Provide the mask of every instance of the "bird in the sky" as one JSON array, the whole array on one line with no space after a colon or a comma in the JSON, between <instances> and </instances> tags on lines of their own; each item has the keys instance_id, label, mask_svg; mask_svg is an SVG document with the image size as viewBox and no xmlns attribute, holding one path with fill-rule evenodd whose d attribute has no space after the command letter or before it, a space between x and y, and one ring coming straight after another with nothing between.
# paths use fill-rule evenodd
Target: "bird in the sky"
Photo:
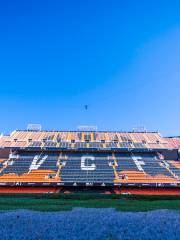
<instances>
[{"instance_id":1,"label":"bird in the sky","mask_svg":"<svg viewBox=\"0 0 180 240\"><path fill-rule=\"evenodd\" d=\"M84 109L87 110L88 110L88 105L86 105L88 104L84 105Z\"/></svg>"}]
</instances>

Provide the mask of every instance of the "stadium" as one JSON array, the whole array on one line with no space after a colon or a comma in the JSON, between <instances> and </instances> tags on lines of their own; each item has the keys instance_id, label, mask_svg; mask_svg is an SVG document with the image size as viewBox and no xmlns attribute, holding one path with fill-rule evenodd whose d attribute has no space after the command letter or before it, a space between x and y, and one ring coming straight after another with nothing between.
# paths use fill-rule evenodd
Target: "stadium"
<instances>
[{"instance_id":1,"label":"stadium","mask_svg":"<svg viewBox=\"0 0 180 240\"><path fill-rule=\"evenodd\" d=\"M180 90L180 1L155 1L83 0L56 1L44 0L16 0L0 1L0 132L0 240L163 240L180 240Z\"/></svg>"},{"instance_id":2,"label":"stadium","mask_svg":"<svg viewBox=\"0 0 180 240\"><path fill-rule=\"evenodd\" d=\"M127 194L164 195L180 195L180 137L163 137L157 132L138 131L133 132L98 131L95 129L90 130L66 131L43 131L40 129L29 129L27 130L15 130L9 135L1 135L0 140L0 193L52 193L82 191L91 191L105 193Z\"/></svg>"}]
</instances>

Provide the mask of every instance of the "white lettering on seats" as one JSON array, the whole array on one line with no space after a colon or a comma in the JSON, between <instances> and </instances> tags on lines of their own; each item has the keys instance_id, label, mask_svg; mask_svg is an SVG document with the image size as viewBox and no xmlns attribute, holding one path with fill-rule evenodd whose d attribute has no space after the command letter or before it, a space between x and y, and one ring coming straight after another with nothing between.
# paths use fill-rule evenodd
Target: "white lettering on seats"
<instances>
[{"instance_id":1,"label":"white lettering on seats","mask_svg":"<svg viewBox=\"0 0 180 240\"><path fill-rule=\"evenodd\" d=\"M86 166L86 161L91 160L89 161L94 161L95 159L95 157L93 156L82 156L81 159L81 170L95 170L96 169L96 165L94 163L88 164Z\"/></svg>"},{"instance_id":2,"label":"white lettering on seats","mask_svg":"<svg viewBox=\"0 0 180 240\"><path fill-rule=\"evenodd\" d=\"M36 155L33 160L30 167L29 168L29 172L33 170L37 170L44 162L48 157L48 155L46 155L42 157L38 155Z\"/></svg>"},{"instance_id":3,"label":"white lettering on seats","mask_svg":"<svg viewBox=\"0 0 180 240\"><path fill-rule=\"evenodd\" d=\"M138 161L143 158L140 156L132 156L132 158L137 167L139 171L144 171L142 167L142 165L145 165L144 161Z\"/></svg>"}]
</instances>

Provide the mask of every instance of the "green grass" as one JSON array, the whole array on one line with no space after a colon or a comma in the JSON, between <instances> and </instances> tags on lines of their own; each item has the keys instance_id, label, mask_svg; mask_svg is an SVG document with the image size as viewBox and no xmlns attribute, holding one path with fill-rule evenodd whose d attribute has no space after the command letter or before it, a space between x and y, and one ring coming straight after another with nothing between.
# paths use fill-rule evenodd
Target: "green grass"
<instances>
[{"instance_id":1,"label":"green grass","mask_svg":"<svg viewBox=\"0 0 180 240\"><path fill-rule=\"evenodd\" d=\"M75 207L94 208L114 208L120 211L130 211L134 212L139 211L145 211L161 209L167 209L180 210L180 196L146 196L132 195L128 196L122 195L109 195L86 193L77 193L68 195L62 194L26 194L28 195L20 194L0 194L0 210L7 210L26 209L40 211L57 211L70 210Z\"/></svg>"}]
</instances>

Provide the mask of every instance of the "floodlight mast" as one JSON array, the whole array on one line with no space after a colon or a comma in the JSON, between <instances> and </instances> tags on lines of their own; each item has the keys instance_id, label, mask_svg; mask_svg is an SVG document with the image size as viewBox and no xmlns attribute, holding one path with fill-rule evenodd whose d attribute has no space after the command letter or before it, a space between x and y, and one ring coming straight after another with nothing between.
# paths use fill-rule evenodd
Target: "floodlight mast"
<instances>
[{"instance_id":1,"label":"floodlight mast","mask_svg":"<svg viewBox=\"0 0 180 240\"><path fill-rule=\"evenodd\" d=\"M82 125L84 126L79 126L77 127L78 131L93 131L93 132L98 130L97 126L88 126Z\"/></svg>"},{"instance_id":2,"label":"floodlight mast","mask_svg":"<svg viewBox=\"0 0 180 240\"><path fill-rule=\"evenodd\" d=\"M145 126L134 126L132 129L133 132L147 132L147 130Z\"/></svg>"},{"instance_id":3,"label":"floodlight mast","mask_svg":"<svg viewBox=\"0 0 180 240\"><path fill-rule=\"evenodd\" d=\"M42 129L42 128L41 124L34 124L30 123L29 125L28 123L27 130L30 131L41 131Z\"/></svg>"}]
</instances>

